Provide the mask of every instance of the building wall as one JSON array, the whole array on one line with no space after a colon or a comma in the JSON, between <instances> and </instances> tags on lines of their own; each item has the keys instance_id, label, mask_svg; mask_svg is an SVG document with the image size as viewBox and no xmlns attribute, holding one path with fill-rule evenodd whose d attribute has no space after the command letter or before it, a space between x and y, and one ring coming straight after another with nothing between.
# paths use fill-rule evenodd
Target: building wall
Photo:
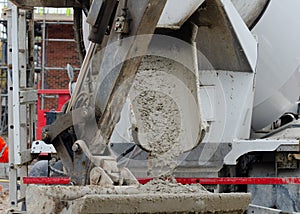
<instances>
[{"instance_id":1,"label":"building wall","mask_svg":"<svg viewBox=\"0 0 300 214\"><path fill-rule=\"evenodd\" d=\"M74 34L73 25L69 24L47 24L46 31L46 39L50 40L46 40L45 59L45 67L50 68L45 70L45 78L44 85L45 89L68 89L69 77L68 79L66 67L68 63L74 68L80 68L80 63L76 46L75 41L63 41L66 39L70 40L74 40ZM57 105L57 98L45 98L45 104L44 109L56 109ZM60 39L60 41L51 41L51 39ZM78 71L75 71L75 76L78 76ZM54 71L53 68L61 68Z\"/></svg>"}]
</instances>

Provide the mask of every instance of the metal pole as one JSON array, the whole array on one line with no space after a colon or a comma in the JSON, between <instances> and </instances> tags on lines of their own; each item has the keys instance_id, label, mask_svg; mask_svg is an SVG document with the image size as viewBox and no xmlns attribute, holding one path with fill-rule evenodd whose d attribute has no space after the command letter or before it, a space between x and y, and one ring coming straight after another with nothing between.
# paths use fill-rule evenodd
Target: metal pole
<instances>
[{"instance_id":1,"label":"metal pole","mask_svg":"<svg viewBox=\"0 0 300 214\"><path fill-rule=\"evenodd\" d=\"M18 42L18 48L17 50L19 67L15 71L19 78L19 85L14 85L14 93L17 89L18 92L14 98L18 100L19 106L19 118L15 118L14 122L17 121L20 125L20 135L19 148L15 154L20 160L16 163L20 166L18 166L18 174L20 178L20 182L19 201L25 199L26 189L26 185L23 184L22 178L28 176L28 171L27 164L24 163L24 152L26 152L28 148L28 115L29 115L28 110L29 110L28 105L20 102L20 94L21 90L27 89L28 82L27 79L28 75L27 68L28 38L26 26L27 25L26 20L26 11L19 8L18 15L18 32L17 36ZM13 80L15 83L15 75ZM12 35L15 36L15 34Z\"/></svg>"},{"instance_id":2,"label":"metal pole","mask_svg":"<svg viewBox=\"0 0 300 214\"><path fill-rule=\"evenodd\" d=\"M52 22L46 20L45 24L54 25L73 25L74 24L73 21L61 22L62 21ZM43 20L35 20L35 23L43 23Z\"/></svg>"},{"instance_id":3,"label":"metal pole","mask_svg":"<svg viewBox=\"0 0 300 214\"><path fill-rule=\"evenodd\" d=\"M67 67L44 67L45 70L60 70L67 71ZM74 70L78 71L82 70L79 68L73 68ZM36 69L41 69L41 67L36 67Z\"/></svg>"},{"instance_id":4,"label":"metal pole","mask_svg":"<svg viewBox=\"0 0 300 214\"><path fill-rule=\"evenodd\" d=\"M77 79L77 83L74 91L72 95L66 111L67 112L69 112L74 104L75 100L76 97L80 90L82 84L88 72L88 69L89 63L92 57L95 50L95 48L97 44L92 42L91 41L86 55L83 62L81 69L79 73L79 75Z\"/></svg>"},{"instance_id":5,"label":"metal pole","mask_svg":"<svg viewBox=\"0 0 300 214\"><path fill-rule=\"evenodd\" d=\"M13 88L11 89L13 92L13 111L14 115L13 120L14 140L14 144L15 154L19 154L17 153L20 152L20 143L21 139L20 132L20 112L19 91L19 53L18 22L19 24L18 17L18 9L16 6L12 6L12 72ZM20 156L19 155L15 155L14 160L13 160L15 164L21 164Z\"/></svg>"},{"instance_id":6,"label":"metal pole","mask_svg":"<svg viewBox=\"0 0 300 214\"><path fill-rule=\"evenodd\" d=\"M45 39L46 41L55 42L75 42L75 39L56 39L52 38L54 39Z\"/></svg>"},{"instance_id":7,"label":"metal pole","mask_svg":"<svg viewBox=\"0 0 300 214\"><path fill-rule=\"evenodd\" d=\"M41 74L42 78L41 76L41 89L45 89L44 81L45 81L45 50L46 44L45 46L46 28L46 19L45 8L43 8L43 15L44 17L42 27L42 61L41 68L42 66ZM41 109L44 109L44 98L42 94L41 97Z\"/></svg>"}]
</instances>

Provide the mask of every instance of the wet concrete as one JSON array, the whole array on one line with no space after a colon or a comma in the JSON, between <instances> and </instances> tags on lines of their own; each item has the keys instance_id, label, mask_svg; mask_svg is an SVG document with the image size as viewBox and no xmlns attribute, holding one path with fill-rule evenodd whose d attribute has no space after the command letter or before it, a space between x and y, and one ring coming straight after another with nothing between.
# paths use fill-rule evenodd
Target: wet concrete
<instances>
[{"instance_id":1,"label":"wet concrete","mask_svg":"<svg viewBox=\"0 0 300 214\"><path fill-rule=\"evenodd\" d=\"M32 214L39 213L70 213L74 214L91 213L242 213L246 210L250 200L250 194L242 193L225 193L219 194L207 192L201 188L197 191L184 191L180 193L173 193L161 191L148 191L139 187L111 187L87 186L83 187L71 186L45 186L29 185L27 192L27 212Z\"/></svg>"}]
</instances>

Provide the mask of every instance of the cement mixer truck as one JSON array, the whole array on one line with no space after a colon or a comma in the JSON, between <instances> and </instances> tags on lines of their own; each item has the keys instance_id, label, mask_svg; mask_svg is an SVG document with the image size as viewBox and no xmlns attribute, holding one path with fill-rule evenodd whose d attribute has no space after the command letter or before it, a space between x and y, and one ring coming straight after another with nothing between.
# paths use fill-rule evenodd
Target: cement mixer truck
<instances>
[{"instance_id":1,"label":"cement mixer truck","mask_svg":"<svg viewBox=\"0 0 300 214\"><path fill-rule=\"evenodd\" d=\"M28 212L82 213L177 212L203 212L242 213L246 208L251 213L276 213L280 211L299 212L299 138L299 61L298 57L300 32L298 28L300 3L296 0L283 1L277 0L185 0L148 0L50 1L14 0L15 13L34 6L57 7L74 7L74 21L79 53L84 60L71 98L66 104L62 115L52 124L43 128L43 140L33 142L48 151L56 154L62 167L55 169L46 168L65 175L59 179L75 186L26 186L33 178L23 176L24 198ZM131 187L157 177L174 178L183 184L199 183L215 194L203 197L204 206L194 202L200 195L188 196L184 194L152 196L132 195ZM23 154L10 150L11 171L16 170L24 165L17 156ZM106 196L108 186L123 195ZM18 200L17 194L12 194L10 200L14 206ZM221 207L208 208L212 201ZM181 205L172 210L168 203ZM249 196L244 192L252 193L249 208ZM11 136L15 136L17 130L11 130ZM235 194L221 195L229 192L240 192ZM56 151L48 149L52 144ZM144 206L138 205L139 199Z\"/></svg>"}]
</instances>

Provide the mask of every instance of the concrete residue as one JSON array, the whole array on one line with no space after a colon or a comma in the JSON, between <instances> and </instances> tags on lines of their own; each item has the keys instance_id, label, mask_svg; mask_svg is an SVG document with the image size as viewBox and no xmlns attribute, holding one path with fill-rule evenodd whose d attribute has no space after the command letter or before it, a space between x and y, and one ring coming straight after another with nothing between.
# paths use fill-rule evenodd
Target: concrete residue
<instances>
[{"instance_id":1,"label":"concrete residue","mask_svg":"<svg viewBox=\"0 0 300 214\"><path fill-rule=\"evenodd\" d=\"M167 194L180 194L185 193L183 194L190 193L205 193L210 194L202 185L198 184L184 185L177 182L176 181L176 180L171 178L166 180L164 179L157 178L152 180L144 185L139 186L139 191L145 193L151 193L162 194L160 193Z\"/></svg>"},{"instance_id":2,"label":"concrete residue","mask_svg":"<svg viewBox=\"0 0 300 214\"><path fill-rule=\"evenodd\" d=\"M36 190L41 191L45 197L52 198L59 201L74 200L81 198L87 195L128 195L151 194L175 194L202 193L206 193L210 194L203 186L199 184L183 185L179 183L173 178L155 178L144 185L122 186L108 186L106 187L97 185L79 186L58 186L48 187L38 186L32 189ZM48 191L42 191L47 190Z\"/></svg>"},{"instance_id":3,"label":"concrete residue","mask_svg":"<svg viewBox=\"0 0 300 214\"><path fill-rule=\"evenodd\" d=\"M0 213L7 213L5 212L9 209L8 196L8 191L5 191L1 193L0 191Z\"/></svg>"}]
</instances>

